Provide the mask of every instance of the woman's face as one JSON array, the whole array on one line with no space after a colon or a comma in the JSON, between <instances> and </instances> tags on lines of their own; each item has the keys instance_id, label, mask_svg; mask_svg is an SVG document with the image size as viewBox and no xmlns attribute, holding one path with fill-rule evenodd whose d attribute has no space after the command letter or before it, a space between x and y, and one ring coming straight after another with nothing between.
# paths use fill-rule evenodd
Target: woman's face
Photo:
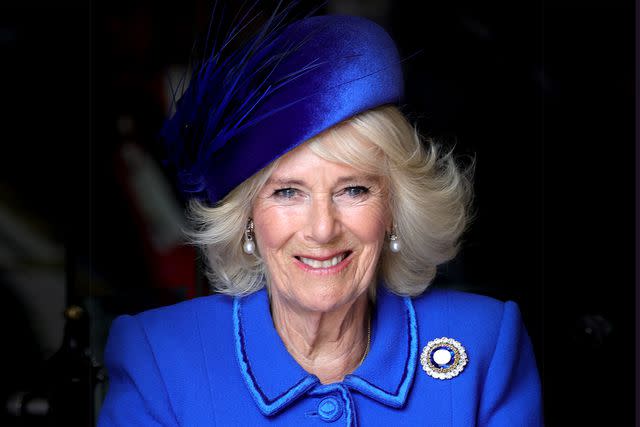
<instances>
[{"instance_id":1,"label":"woman's face","mask_svg":"<svg viewBox=\"0 0 640 427\"><path fill-rule=\"evenodd\" d=\"M297 310L328 312L353 302L366 291L375 278L377 266L386 232L391 227L386 193L381 178L365 174L345 164L332 163L319 157L304 144L283 157L256 199L253 208L256 242L268 272L271 296Z\"/></svg>"}]
</instances>

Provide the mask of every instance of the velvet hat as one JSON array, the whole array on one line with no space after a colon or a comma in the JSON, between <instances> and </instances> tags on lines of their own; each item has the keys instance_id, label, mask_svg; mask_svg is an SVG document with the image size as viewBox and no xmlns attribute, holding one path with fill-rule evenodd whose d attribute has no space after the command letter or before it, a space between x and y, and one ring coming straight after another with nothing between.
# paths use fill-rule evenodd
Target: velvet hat
<instances>
[{"instance_id":1,"label":"velvet hat","mask_svg":"<svg viewBox=\"0 0 640 427\"><path fill-rule=\"evenodd\" d=\"M197 198L212 205L221 200L235 187L280 156L323 131L357 114L382 105L399 103L403 94L401 62L396 46L388 34L376 23L361 17L330 15L308 17L285 24L284 11L273 15L246 42L229 52L224 51L238 31L231 31L210 56L196 68L176 106L175 113L165 123L160 135L167 149L169 166L177 176L179 188L189 198Z\"/></svg>"}]
</instances>

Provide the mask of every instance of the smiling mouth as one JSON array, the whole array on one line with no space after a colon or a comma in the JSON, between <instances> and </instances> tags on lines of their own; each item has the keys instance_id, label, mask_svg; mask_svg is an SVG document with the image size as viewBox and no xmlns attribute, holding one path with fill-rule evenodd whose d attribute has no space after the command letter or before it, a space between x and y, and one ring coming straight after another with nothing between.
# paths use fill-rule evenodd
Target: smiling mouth
<instances>
[{"instance_id":1,"label":"smiling mouth","mask_svg":"<svg viewBox=\"0 0 640 427\"><path fill-rule=\"evenodd\" d=\"M304 264L314 269L329 268L337 265L345 259L351 254L351 251L347 251L325 260L320 260L299 256L295 256L295 258Z\"/></svg>"}]
</instances>

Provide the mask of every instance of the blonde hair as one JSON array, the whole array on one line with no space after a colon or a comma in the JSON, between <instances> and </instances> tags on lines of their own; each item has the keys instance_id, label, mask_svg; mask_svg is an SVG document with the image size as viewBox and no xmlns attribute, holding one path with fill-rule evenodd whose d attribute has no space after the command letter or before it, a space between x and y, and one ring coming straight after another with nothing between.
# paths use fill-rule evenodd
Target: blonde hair
<instances>
[{"instance_id":1,"label":"blonde hair","mask_svg":"<svg viewBox=\"0 0 640 427\"><path fill-rule=\"evenodd\" d=\"M402 243L401 253L392 253L385 244L379 264L379 277L388 289L400 295L416 296L423 292L435 276L437 266L453 258L457 252L460 238L468 222L471 197L471 166L462 171L456 164L450 151L442 154L436 144L429 140L424 140L397 107L387 105L360 114L333 127L306 143L313 152L328 161L343 163L367 173L382 177L388 190L389 204L395 231ZM207 275L215 291L233 295L246 295L263 288L266 274L262 259L258 256L247 256L242 249L242 239L254 199L277 165L276 160L238 186L220 202L213 207L208 207L196 201L189 203L189 216L194 229L189 232L191 242L203 248L208 264ZM330 138L321 138L329 134Z\"/></svg>"}]
</instances>

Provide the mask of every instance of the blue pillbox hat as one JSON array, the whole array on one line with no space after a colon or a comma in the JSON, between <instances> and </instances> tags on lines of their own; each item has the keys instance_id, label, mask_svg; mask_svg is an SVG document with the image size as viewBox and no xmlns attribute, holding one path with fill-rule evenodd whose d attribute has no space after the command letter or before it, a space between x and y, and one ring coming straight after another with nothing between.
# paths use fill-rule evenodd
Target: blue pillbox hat
<instances>
[{"instance_id":1,"label":"blue pillbox hat","mask_svg":"<svg viewBox=\"0 0 640 427\"><path fill-rule=\"evenodd\" d=\"M222 199L239 184L282 155L325 130L357 114L382 105L399 103L403 94L403 81L400 57L392 39L380 26L362 17L330 15L308 17L284 26L282 16L274 14L252 38L231 53L215 52L195 71L185 92L177 103L174 115L166 121L161 134L167 149L169 165L177 175L179 187L187 197L196 197L213 205Z\"/></svg>"}]
</instances>

